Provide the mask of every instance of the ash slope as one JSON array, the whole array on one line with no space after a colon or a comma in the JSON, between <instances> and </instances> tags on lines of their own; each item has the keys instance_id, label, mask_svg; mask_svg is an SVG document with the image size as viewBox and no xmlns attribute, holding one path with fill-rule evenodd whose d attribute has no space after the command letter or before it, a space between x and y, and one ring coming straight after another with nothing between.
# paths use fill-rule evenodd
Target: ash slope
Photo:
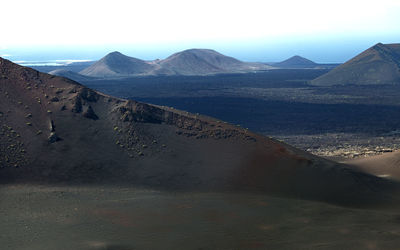
<instances>
[{"instance_id":1,"label":"ash slope","mask_svg":"<svg viewBox=\"0 0 400 250\"><path fill-rule=\"evenodd\" d=\"M59 69L51 71L47 74L58 76L59 76L71 79L78 82L83 81L88 81L94 79L91 77L82 75L76 72L75 72L68 70L62 69Z\"/></svg>"},{"instance_id":2,"label":"ash slope","mask_svg":"<svg viewBox=\"0 0 400 250\"><path fill-rule=\"evenodd\" d=\"M400 44L386 44L378 43L345 63L337 67L331 71L311 81L311 84L324 86L353 84L354 85L365 85L388 84L400 84Z\"/></svg>"},{"instance_id":3,"label":"ash slope","mask_svg":"<svg viewBox=\"0 0 400 250\"><path fill-rule=\"evenodd\" d=\"M176 53L163 60L146 61L126 56L118 52L114 52L107 55L99 61L80 72L80 74L87 76L104 78L121 77L148 75L208 75L224 73L243 73L269 69L272 67L258 63L254 63L242 62L234 58L223 55L213 50L205 49L191 49Z\"/></svg>"},{"instance_id":4,"label":"ash slope","mask_svg":"<svg viewBox=\"0 0 400 250\"><path fill-rule=\"evenodd\" d=\"M349 169L342 165L319 158L273 140L216 120L169 108L115 98L94 91L68 79L46 74L14 64L7 60L0 59L0 167L0 178L2 182L81 183L103 183L183 190L244 191L258 192L351 205L376 204L387 199L392 202L395 185L389 181Z\"/></svg>"},{"instance_id":5,"label":"ash slope","mask_svg":"<svg viewBox=\"0 0 400 250\"><path fill-rule=\"evenodd\" d=\"M397 151L389 153L385 153L381 155L377 155L369 157L363 158L347 161L348 164L353 165L360 170L374 175L381 176L399 181L400 179L400 171L399 167L400 163L400 151Z\"/></svg>"}]
</instances>

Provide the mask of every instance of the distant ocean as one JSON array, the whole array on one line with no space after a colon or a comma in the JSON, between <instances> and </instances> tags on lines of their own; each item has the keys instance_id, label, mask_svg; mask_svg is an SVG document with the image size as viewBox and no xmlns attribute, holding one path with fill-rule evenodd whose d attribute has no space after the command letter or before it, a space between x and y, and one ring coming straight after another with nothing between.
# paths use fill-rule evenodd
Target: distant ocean
<instances>
[{"instance_id":1,"label":"distant ocean","mask_svg":"<svg viewBox=\"0 0 400 250\"><path fill-rule=\"evenodd\" d=\"M83 63L92 61L93 60L82 59L80 60L73 59L69 60L57 60L39 61L15 61L13 62L23 66L28 66L30 67L35 66L67 66L73 64Z\"/></svg>"}]
</instances>

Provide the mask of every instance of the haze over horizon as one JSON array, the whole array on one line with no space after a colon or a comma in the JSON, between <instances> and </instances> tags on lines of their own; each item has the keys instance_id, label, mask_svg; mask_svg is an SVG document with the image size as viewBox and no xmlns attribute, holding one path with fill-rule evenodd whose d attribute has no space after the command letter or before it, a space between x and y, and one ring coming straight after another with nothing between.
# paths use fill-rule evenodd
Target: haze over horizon
<instances>
[{"instance_id":1,"label":"haze over horizon","mask_svg":"<svg viewBox=\"0 0 400 250\"><path fill-rule=\"evenodd\" d=\"M78 59L96 60L108 53L117 50L127 55L147 60L162 59L173 53L190 48L209 48L244 61L274 62L283 60L294 55L299 55L320 63L342 63L376 43L392 43L399 42L400 2L394 0L372 1L336 1L334 5L328 5L324 2L312 0L296 1L287 0L278 2L254 0L248 1L222 1L214 2L209 0L201 2L173 0L169 1L127 1L117 0L110 4L106 1L69 1L59 5L49 0L9 2L2 3L2 16L4 20L13 20L12 25L3 25L0 46L0 56L15 61L24 60L28 61Z\"/></svg>"}]
</instances>

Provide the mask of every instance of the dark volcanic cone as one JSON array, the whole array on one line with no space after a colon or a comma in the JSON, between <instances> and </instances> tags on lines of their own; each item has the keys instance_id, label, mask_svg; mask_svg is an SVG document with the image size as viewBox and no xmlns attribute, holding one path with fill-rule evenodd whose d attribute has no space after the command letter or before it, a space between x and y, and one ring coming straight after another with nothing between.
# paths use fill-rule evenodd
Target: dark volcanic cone
<instances>
[{"instance_id":1,"label":"dark volcanic cone","mask_svg":"<svg viewBox=\"0 0 400 250\"><path fill-rule=\"evenodd\" d=\"M378 43L350 60L327 73L311 81L311 84L324 86L337 85L345 85L349 84L358 85L396 84L400 84L400 44L384 44Z\"/></svg>"}]
</instances>

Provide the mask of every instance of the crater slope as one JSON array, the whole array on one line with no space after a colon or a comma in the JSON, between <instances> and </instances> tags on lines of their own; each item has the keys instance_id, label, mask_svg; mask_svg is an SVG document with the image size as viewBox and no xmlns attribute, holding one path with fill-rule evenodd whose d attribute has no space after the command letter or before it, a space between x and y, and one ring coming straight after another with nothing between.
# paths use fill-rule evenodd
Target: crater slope
<instances>
[{"instance_id":1,"label":"crater slope","mask_svg":"<svg viewBox=\"0 0 400 250\"><path fill-rule=\"evenodd\" d=\"M0 182L5 183L26 182L79 184L84 183L107 183L113 185L131 185L173 190L232 191L256 192L352 205L377 204L385 200L392 202L395 185L390 181L350 169L343 165L314 156L277 141L215 119L170 108L111 97L92 90L69 79L43 73L17 65L5 59L0 60Z\"/></svg>"}]
</instances>

